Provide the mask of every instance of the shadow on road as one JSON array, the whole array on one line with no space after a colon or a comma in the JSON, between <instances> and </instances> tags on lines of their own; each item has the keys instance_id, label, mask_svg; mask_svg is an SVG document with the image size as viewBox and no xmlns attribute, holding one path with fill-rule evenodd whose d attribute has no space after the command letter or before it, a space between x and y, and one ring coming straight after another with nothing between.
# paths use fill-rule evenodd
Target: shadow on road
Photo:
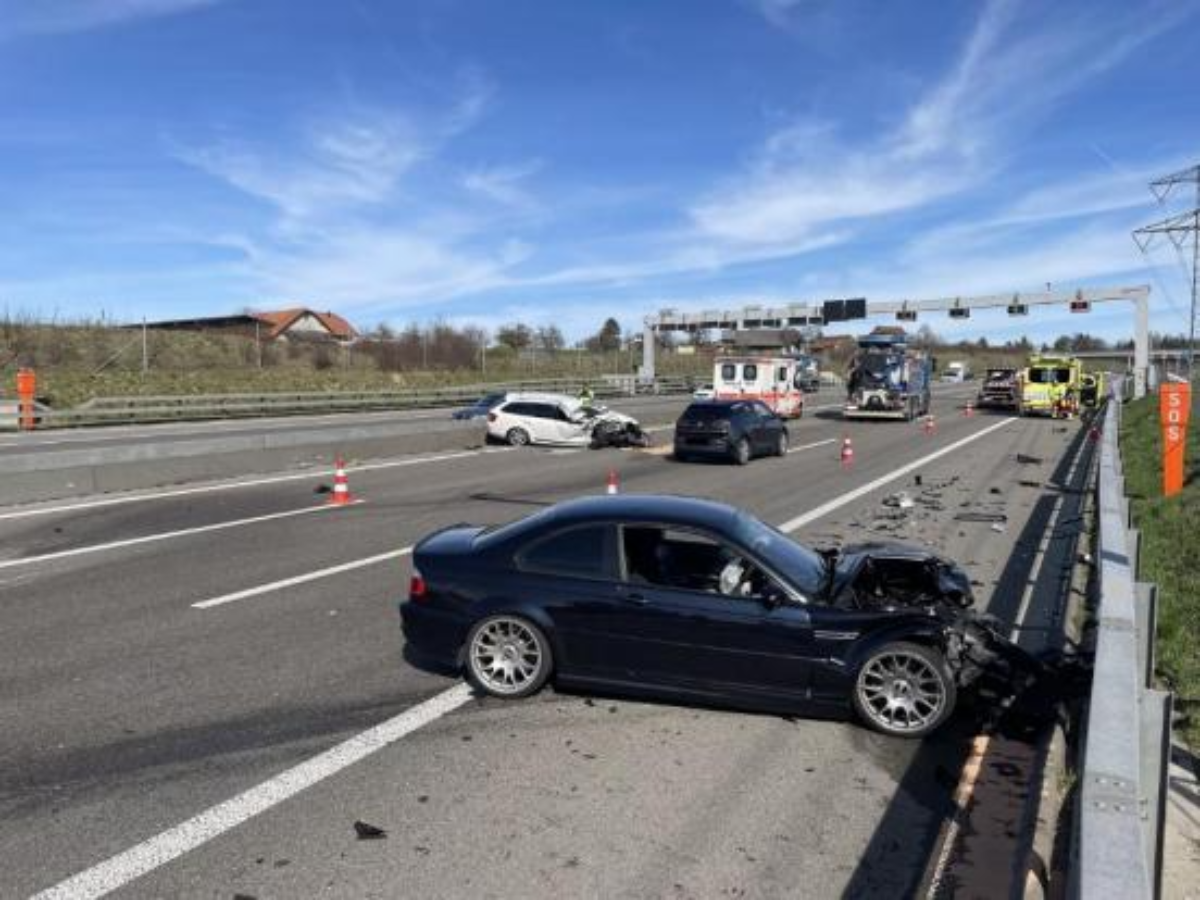
<instances>
[{"instance_id":1,"label":"shadow on road","mask_svg":"<svg viewBox=\"0 0 1200 900\"><path fill-rule=\"evenodd\" d=\"M926 740L899 779L898 787L849 881L843 897L854 898L914 896L921 887L933 856L939 853L943 826L957 813L953 795L975 736L984 730L1001 732L1036 746L1039 773L1049 728L1048 722L1027 723L1015 720L1016 714L998 720L990 709L966 705L950 726ZM1011 629L1028 586L1035 578L1018 643L1027 649L1062 647L1062 624L1069 598L1070 580L1062 571L1074 561L1079 517L1093 449L1085 423L1076 433L1054 469L1014 545L1013 551L998 579L989 612ZM1034 574L1038 551L1060 498L1063 506L1047 549L1047 559ZM1013 859L1023 861L1029 854L1033 833L1016 835ZM1075 456L1085 454L1067 484ZM997 896L1007 895L1004 888L996 884ZM1031 784L1029 794L1038 793Z\"/></svg>"}]
</instances>

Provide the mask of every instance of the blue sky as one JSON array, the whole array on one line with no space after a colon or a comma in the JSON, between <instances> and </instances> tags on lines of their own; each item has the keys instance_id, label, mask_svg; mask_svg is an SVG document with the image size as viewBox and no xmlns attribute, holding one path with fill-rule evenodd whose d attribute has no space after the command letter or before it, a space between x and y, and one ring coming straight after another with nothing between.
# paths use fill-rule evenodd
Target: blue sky
<instances>
[{"instance_id":1,"label":"blue sky","mask_svg":"<svg viewBox=\"0 0 1200 900\"><path fill-rule=\"evenodd\" d=\"M1194 89L1200 18L1198 2L846 2L842 0L405 0L0 0L0 308L50 317L159 318L298 304L343 312L361 326L443 318L492 326L514 319L557 324L578 338L612 314L628 327L661 306L705 308L847 296L924 297L1085 285L1150 283L1156 331L1185 331L1187 286L1169 244L1144 257L1129 238L1130 229L1185 207L1190 196L1157 206L1145 182L1200 162L1200 91ZM1129 332L1129 311L1113 305L1085 316L1042 312L1011 322L1001 314L961 321L929 320L938 332L1004 338L1084 330L1116 336Z\"/></svg>"}]
</instances>

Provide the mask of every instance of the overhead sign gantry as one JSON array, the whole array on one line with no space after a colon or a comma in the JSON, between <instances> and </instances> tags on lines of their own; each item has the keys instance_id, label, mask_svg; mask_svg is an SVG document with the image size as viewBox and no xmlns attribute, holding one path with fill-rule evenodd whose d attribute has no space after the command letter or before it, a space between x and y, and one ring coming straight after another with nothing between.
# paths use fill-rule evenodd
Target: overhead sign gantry
<instances>
[{"instance_id":1,"label":"overhead sign gantry","mask_svg":"<svg viewBox=\"0 0 1200 900\"><path fill-rule=\"evenodd\" d=\"M893 314L898 321L916 321L921 313L943 312L954 318L968 318L974 309L1004 308L1012 316L1026 315L1030 306L1064 305L1074 312L1087 312L1093 303L1124 301L1134 304L1134 375L1135 397L1145 395L1149 362L1149 285L1131 287L1083 288L1072 291L1053 291L869 302L866 298L847 298L773 306L750 306L729 310L680 311L668 308L646 318L643 345L642 379L653 379L655 370L655 334L661 332L719 329L738 330L752 328L800 328Z\"/></svg>"}]
</instances>

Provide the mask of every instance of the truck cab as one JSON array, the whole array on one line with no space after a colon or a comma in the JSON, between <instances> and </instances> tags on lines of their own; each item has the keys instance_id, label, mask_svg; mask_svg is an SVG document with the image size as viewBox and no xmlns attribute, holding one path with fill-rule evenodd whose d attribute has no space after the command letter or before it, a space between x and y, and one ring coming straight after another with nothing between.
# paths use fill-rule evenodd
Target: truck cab
<instances>
[{"instance_id":1,"label":"truck cab","mask_svg":"<svg viewBox=\"0 0 1200 900\"><path fill-rule=\"evenodd\" d=\"M932 360L927 354L909 349L904 334L869 334L858 341L859 348L849 372L847 381L848 395L843 411L844 418L892 418L908 420L928 413L930 406L930 384L932 373Z\"/></svg>"},{"instance_id":2,"label":"truck cab","mask_svg":"<svg viewBox=\"0 0 1200 900\"><path fill-rule=\"evenodd\" d=\"M1080 361L1074 357L1035 355L1030 358L1022 374L1020 411L1022 415L1046 415L1056 418L1069 418L1079 414L1082 384L1082 369Z\"/></svg>"}]
</instances>

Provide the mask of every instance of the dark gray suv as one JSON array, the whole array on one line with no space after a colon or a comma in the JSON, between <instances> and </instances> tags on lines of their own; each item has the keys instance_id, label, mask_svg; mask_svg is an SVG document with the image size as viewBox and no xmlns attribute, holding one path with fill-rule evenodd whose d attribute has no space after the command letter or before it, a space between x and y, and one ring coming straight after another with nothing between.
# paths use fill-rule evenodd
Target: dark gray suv
<instances>
[{"instance_id":1,"label":"dark gray suv","mask_svg":"<svg viewBox=\"0 0 1200 900\"><path fill-rule=\"evenodd\" d=\"M674 456L679 462L704 457L730 460L744 466L755 456L783 456L787 454L789 435L784 421L763 403L756 400L699 401L690 405L676 422L674 437Z\"/></svg>"}]
</instances>

